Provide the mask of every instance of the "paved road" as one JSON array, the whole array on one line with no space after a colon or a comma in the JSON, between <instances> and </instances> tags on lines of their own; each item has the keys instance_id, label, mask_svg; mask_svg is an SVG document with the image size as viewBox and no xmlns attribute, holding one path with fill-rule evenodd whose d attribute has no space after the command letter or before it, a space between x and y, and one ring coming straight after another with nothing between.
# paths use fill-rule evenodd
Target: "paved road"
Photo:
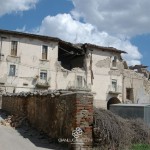
<instances>
[{"instance_id":1,"label":"paved road","mask_svg":"<svg viewBox=\"0 0 150 150\"><path fill-rule=\"evenodd\" d=\"M47 149L51 150L53 149L49 148L50 147L54 147L53 150L55 149L59 149L59 148L52 146L49 145L49 147L48 147L48 143L43 143L43 147L39 147L36 145L35 144L37 143L33 143L27 138L25 138L19 133L15 130L13 128L0 125L0 150L49 150ZM37 144L39 144L38 142Z\"/></svg>"},{"instance_id":2,"label":"paved road","mask_svg":"<svg viewBox=\"0 0 150 150\"><path fill-rule=\"evenodd\" d=\"M32 134L30 131L27 135L27 133L24 134L24 137L23 135L19 130L19 132L11 127L7 126L0 125L0 150L67 150L59 145L50 144L47 139L40 139L33 135L33 137L29 138ZM24 130L23 131L24 133Z\"/></svg>"},{"instance_id":3,"label":"paved road","mask_svg":"<svg viewBox=\"0 0 150 150\"><path fill-rule=\"evenodd\" d=\"M17 131L10 127L7 127L0 125L0 150L46 150L47 148L36 147L30 140L21 136Z\"/></svg>"},{"instance_id":4,"label":"paved road","mask_svg":"<svg viewBox=\"0 0 150 150\"><path fill-rule=\"evenodd\" d=\"M20 128L16 130L9 126L6 126L0 125L0 150L66 150L66 149L59 145L55 145L51 143L49 143L48 138L44 138L40 133L35 130L28 128ZM3 120L3 118L0 113L0 120Z\"/></svg>"}]
</instances>

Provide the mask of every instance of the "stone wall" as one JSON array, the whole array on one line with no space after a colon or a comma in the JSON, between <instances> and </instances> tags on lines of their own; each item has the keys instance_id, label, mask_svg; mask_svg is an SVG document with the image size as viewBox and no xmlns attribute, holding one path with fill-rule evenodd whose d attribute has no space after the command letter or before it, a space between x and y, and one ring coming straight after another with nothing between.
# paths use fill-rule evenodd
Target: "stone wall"
<instances>
[{"instance_id":1,"label":"stone wall","mask_svg":"<svg viewBox=\"0 0 150 150\"><path fill-rule=\"evenodd\" d=\"M88 146L88 147L92 145L92 135L93 113L93 97L91 93L83 92L70 92L58 91L53 93L49 92L37 93L24 93L9 95L5 95L3 96L2 105L2 109L7 111L11 113L12 114L25 115L29 121L31 125L41 131L43 131L48 134L51 138L56 139L73 139L72 132L79 126L82 130L82 135L77 139L84 143L84 147ZM74 142L74 147L82 146L77 142L79 141Z\"/></svg>"}]
</instances>

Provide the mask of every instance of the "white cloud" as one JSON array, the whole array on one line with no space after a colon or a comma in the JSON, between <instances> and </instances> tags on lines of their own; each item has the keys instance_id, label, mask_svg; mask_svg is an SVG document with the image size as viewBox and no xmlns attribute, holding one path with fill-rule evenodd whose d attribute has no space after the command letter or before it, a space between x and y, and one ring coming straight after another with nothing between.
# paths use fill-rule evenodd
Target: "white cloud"
<instances>
[{"instance_id":1,"label":"white cloud","mask_svg":"<svg viewBox=\"0 0 150 150\"><path fill-rule=\"evenodd\" d=\"M70 14L59 14L55 16L48 16L44 18L40 27L33 30L33 32L61 38L61 39L75 43L91 43L103 46L111 46L128 52L128 55L123 56L128 62L130 64L134 64L139 63L142 56L139 51L137 47L131 44L128 37L150 31L149 24L150 24L150 20L149 16L150 12L149 5L150 7L150 1L146 0L131 0L133 1L128 0L124 1L125 0L84 0L72 0L74 7ZM0 7L0 16L11 13L15 12L26 11L30 9L35 7L36 3L40 0L1 0ZM22 31L26 31L25 25L22 29L16 29ZM84 23L79 20L83 19Z\"/></svg>"},{"instance_id":2,"label":"white cloud","mask_svg":"<svg viewBox=\"0 0 150 150\"><path fill-rule=\"evenodd\" d=\"M28 32L26 30L26 26L25 25L21 28L17 28L16 31L23 32Z\"/></svg>"},{"instance_id":3,"label":"white cloud","mask_svg":"<svg viewBox=\"0 0 150 150\"><path fill-rule=\"evenodd\" d=\"M2 16L6 14L13 13L11 12L25 11L35 7L35 6L38 1L39 0L1 0L0 3L0 16Z\"/></svg>"},{"instance_id":4,"label":"white cloud","mask_svg":"<svg viewBox=\"0 0 150 150\"><path fill-rule=\"evenodd\" d=\"M98 28L99 31L105 31L110 34L117 35L122 34L126 36L135 36L139 34L148 33L150 33L150 27L149 29L150 19L150 11L149 7L150 5L150 1L148 0L87 0L72 0L75 7L72 11L72 16L73 14L74 18L78 19L82 18L84 21L94 25Z\"/></svg>"},{"instance_id":5,"label":"white cloud","mask_svg":"<svg viewBox=\"0 0 150 150\"><path fill-rule=\"evenodd\" d=\"M100 32L94 25L87 23L81 23L80 21L73 19L71 15L69 14L59 14L55 16L48 16L43 19L42 23L37 32L40 34L42 34L57 37L61 38L61 39L75 43L91 43L103 46L111 46L119 49L128 52L128 55L125 55L124 57L128 62L131 65L136 64L140 64L141 55L136 46L132 45L128 39L121 38L117 37L111 35L106 32Z\"/></svg>"}]
</instances>

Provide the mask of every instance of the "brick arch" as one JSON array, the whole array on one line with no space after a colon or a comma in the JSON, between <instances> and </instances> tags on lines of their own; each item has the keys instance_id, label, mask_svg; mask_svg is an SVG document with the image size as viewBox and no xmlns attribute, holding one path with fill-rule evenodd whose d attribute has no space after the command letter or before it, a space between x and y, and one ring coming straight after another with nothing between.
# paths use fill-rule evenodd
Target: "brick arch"
<instances>
[{"instance_id":1,"label":"brick arch","mask_svg":"<svg viewBox=\"0 0 150 150\"><path fill-rule=\"evenodd\" d=\"M113 104L121 103L121 102L117 97L113 97L109 99L107 103L107 109L109 110L110 105Z\"/></svg>"}]
</instances>

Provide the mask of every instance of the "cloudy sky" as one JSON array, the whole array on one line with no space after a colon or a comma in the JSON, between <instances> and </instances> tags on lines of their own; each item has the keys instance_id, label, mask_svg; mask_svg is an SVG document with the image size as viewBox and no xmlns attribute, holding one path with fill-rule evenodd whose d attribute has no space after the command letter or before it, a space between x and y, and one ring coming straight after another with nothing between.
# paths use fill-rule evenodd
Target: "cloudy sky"
<instances>
[{"instance_id":1,"label":"cloudy sky","mask_svg":"<svg viewBox=\"0 0 150 150\"><path fill-rule=\"evenodd\" d=\"M123 57L127 60L130 65L139 64L144 64L150 66L149 56L150 54L149 47L150 49L150 10L149 8L150 4L150 0L83 0L0 0L0 28L10 30L16 30L24 32L30 32L38 34L42 34L61 38L61 39L75 43L91 43L103 46L109 46L114 47L127 52L128 54Z\"/></svg>"}]
</instances>

